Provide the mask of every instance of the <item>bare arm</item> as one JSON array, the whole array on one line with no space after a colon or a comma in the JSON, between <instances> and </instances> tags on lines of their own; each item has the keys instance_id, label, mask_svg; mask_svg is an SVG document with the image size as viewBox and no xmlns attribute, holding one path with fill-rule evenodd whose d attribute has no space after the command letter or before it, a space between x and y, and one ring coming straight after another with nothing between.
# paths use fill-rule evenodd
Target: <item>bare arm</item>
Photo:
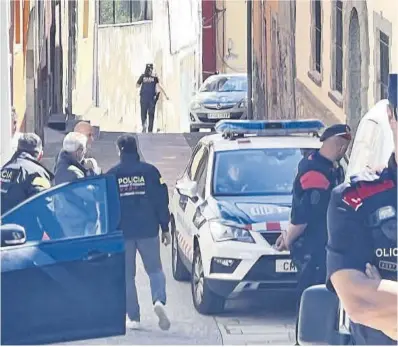
<instances>
[{"instance_id":1,"label":"bare arm","mask_svg":"<svg viewBox=\"0 0 398 347\"><path fill-rule=\"evenodd\" d=\"M381 331L391 338L397 340L397 309L398 283L390 280L370 279L363 273L357 270L347 269L335 272L331 277L331 281L350 318L353 322L368 326Z\"/></svg>"},{"instance_id":2,"label":"bare arm","mask_svg":"<svg viewBox=\"0 0 398 347\"><path fill-rule=\"evenodd\" d=\"M304 233L305 229L307 226L307 224L303 224L295 225L290 223L288 229L285 239L285 242L288 247L288 248Z\"/></svg>"},{"instance_id":3,"label":"bare arm","mask_svg":"<svg viewBox=\"0 0 398 347\"><path fill-rule=\"evenodd\" d=\"M162 92L165 96L168 101L169 99L169 98L166 93L163 87L160 83L159 81L156 85L156 92L159 93L157 92Z\"/></svg>"}]
</instances>

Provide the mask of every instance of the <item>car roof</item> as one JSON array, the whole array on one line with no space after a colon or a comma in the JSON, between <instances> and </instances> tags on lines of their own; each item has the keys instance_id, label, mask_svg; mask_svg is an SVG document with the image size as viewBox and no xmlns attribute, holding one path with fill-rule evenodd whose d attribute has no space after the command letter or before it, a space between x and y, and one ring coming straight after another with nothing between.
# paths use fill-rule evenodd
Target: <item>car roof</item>
<instances>
[{"instance_id":1,"label":"car roof","mask_svg":"<svg viewBox=\"0 0 398 347\"><path fill-rule=\"evenodd\" d=\"M215 79L225 77L245 77L248 75L245 73L224 73L222 74L218 74L209 76L207 79Z\"/></svg>"},{"instance_id":2,"label":"car roof","mask_svg":"<svg viewBox=\"0 0 398 347\"><path fill-rule=\"evenodd\" d=\"M211 145L215 152L256 148L301 148L316 149L320 148L322 144L318 138L313 136L303 135L275 136L249 136L232 140L224 139L221 134L214 134L203 137L200 142L204 144Z\"/></svg>"}]
</instances>

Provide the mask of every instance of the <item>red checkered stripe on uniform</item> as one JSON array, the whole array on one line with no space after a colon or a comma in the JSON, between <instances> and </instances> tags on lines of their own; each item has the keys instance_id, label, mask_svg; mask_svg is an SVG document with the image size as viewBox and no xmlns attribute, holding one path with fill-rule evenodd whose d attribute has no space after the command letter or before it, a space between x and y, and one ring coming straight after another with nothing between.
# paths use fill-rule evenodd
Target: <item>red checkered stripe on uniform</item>
<instances>
[{"instance_id":1,"label":"red checkered stripe on uniform","mask_svg":"<svg viewBox=\"0 0 398 347\"><path fill-rule=\"evenodd\" d=\"M193 249L192 245L189 244L182 235L181 233L177 233L178 243L180 248L183 252L188 258L192 263L193 260Z\"/></svg>"},{"instance_id":2,"label":"red checkered stripe on uniform","mask_svg":"<svg viewBox=\"0 0 398 347\"><path fill-rule=\"evenodd\" d=\"M250 230L255 231L278 231L287 230L288 225L290 221L278 221L276 222L266 222L254 223L250 225L249 226Z\"/></svg>"}]
</instances>

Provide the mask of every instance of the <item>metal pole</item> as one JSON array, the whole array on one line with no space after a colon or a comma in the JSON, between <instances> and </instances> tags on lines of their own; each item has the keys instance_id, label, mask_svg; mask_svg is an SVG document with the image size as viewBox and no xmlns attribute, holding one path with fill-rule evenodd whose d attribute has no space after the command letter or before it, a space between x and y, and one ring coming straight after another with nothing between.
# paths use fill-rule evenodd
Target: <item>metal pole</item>
<instances>
[{"instance_id":1,"label":"metal pole","mask_svg":"<svg viewBox=\"0 0 398 347\"><path fill-rule=\"evenodd\" d=\"M247 68L248 90L248 100L247 104L248 110L248 119L253 119L253 89L252 72L253 68L252 61L252 0L247 0Z\"/></svg>"}]
</instances>

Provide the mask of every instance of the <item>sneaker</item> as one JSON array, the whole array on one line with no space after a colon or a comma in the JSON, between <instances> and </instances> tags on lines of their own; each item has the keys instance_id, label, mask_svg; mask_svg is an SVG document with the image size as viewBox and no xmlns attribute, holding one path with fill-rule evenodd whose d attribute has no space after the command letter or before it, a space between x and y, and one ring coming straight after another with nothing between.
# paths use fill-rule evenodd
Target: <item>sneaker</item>
<instances>
[{"instance_id":1,"label":"sneaker","mask_svg":"<svg viewBox=\"0 0 398 347\"><path fill-rule=\"evenodd\" d=\"M154 305L154 311L157 316L158 316L159 320L158 326L159 324L160 329L165 330L169 330L171 325L166 313L165 306L161 302L157 301Z\"/></svg>"},{"instance_id":2,"label":"sneaker","mask_svg":"<svg viewBox=\"0 0 398 347\"><path fill-rule=\"evenodd\" d=\"M136 330L140 328L140 323L139 321L135 321L130 319L127 317L126 318L126 327L127 329Z\"/></svg>"}]
</instances>

